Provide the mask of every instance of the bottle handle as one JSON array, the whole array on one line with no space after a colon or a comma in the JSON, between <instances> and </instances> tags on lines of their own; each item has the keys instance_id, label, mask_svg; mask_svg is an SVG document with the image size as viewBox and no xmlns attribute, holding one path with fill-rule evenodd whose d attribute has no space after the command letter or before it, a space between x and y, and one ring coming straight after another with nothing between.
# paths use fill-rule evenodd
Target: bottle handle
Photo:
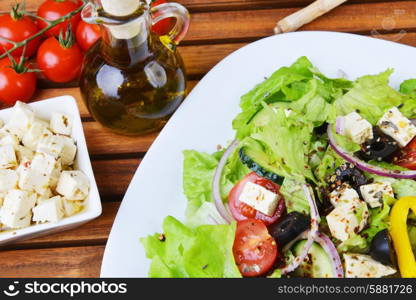
<instances>
[{"instance_id":1,"label":"bottle handle","mask_svg":"<svg viewBox=\"0 0 416 300\"><path fill-rule=\"evenodd\" d=\"M169 49L174 50L179 43L183 40L188 30L190 21L190 16L188 10L183 6L177 3L168 3L161 4L151 8L150 12L152 19L152 26L164 19L171 18L176 18L176 23L167 35L161 36L160 38L163 44L165 44Z\"/></svg>"}]
</instances>

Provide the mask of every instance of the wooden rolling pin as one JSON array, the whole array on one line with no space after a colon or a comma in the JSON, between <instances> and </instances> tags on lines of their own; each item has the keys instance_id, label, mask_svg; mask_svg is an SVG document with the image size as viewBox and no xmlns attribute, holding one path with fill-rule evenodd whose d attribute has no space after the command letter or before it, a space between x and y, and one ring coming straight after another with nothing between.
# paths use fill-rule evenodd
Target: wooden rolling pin
<instances>
[{"instance_id":1,"label":"wooden rolling pin","mask_svg":"<svg viewBox=\"0 0 416 300\"><path fill-rule=\"evenodd\" d=\"M275 34L294 31L324 14L336 7L347 1L348 0L316 0L315 2L291 15L290 15L279 21L274 29Z\"/></svg>"}]
</instances>

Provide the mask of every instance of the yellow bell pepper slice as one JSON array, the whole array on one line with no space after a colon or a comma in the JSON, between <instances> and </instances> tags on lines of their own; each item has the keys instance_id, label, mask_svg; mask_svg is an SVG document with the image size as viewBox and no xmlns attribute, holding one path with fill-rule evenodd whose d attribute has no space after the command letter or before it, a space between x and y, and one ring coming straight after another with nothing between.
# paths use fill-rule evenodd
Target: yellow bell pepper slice
<instances>
[{"instance_id":1,"label":"yellow bell pepper slice","mask_svg":"<svg viewBox=\"0 0 416 300\"><path fill-rule=\"evenodd\" d=\"M410 209L416 214L416 197L412 196L408 196L402 198L395 203L392 209L390 217L391 224L390 225L390 234L392 238L398 261L400 272L403 278L416 278L416 260L413 253L407 229L407 219Z\"/></svg>"}]
</instances>

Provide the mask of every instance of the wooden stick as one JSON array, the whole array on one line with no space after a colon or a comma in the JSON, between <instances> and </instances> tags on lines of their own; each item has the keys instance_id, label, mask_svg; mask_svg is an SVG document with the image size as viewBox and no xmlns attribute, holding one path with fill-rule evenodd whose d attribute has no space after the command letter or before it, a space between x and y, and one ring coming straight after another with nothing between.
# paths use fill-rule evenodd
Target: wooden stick
<instances>
[{"instance_id":1,"label":"wooden stick","mask_svg":"<svg viewBox=\"0 0 416 300\"><path fill-rule=\"evenodd\" d=\"M347 1L348 0L316 0L315 2L291 15L290 15L279 21L274 29L275 34L294 31L324 14L336 7Z\"/></svg>"}]
</instances>

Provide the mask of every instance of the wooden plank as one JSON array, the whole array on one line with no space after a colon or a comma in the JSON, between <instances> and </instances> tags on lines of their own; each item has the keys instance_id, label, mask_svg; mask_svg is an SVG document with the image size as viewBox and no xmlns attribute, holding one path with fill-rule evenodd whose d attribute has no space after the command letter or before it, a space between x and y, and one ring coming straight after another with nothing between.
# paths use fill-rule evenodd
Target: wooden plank
<instances>
[{"instance_id":1,"label":"wooden plank","mask_svg":"<svg viewBox=\"0 0 416 300\"><path fill-rule=\"evenodd\" d=\"M100 246L92 246L76 247L21 250L0 251L0 277L4 278L9 277L49 277L99 277L101 263L105 247L102 245Z\"/></svg>"},{"instance_id":2,"label":"wooden plank","mask_svg":"<svg viewBox=\"0 0 416 300\"><path fill-rule=\"evenodd\" d=\"M278 8L306 6L315 0L177 0L176 2L180 3L188 8L191 12L198 11L228 10L243 9L265 7L280 7ZM35 11L42 2L39 0L26 0L26 6L28 11ZM0 11L8 11L14 4L16 0L2 0L0 3ZM350 0L354 3L376 2L380 2L384 0ZM391 0L392 2L399 0Z\"/></svg>"},{"instance_id":3,"label":"wooden plank","mask_svg":"<svg viewBox=\"0 0 416 300\"><path fill-rule=\"evenodd\" d=\"M103 212L101 216L94 220L74 229L40 237L18 242L14 244L7 245L1 248L0 255L5 249L10 250L33 248L52 248L68 246L85 245L102 245L106 243L109 234L116 215L121 202L105 202L103 205ZM1 263L0 268L1 270Z\"/></svg>"},{"instance_id":4,"label":"wooden plank","mask_svg":"<svg viewBox=\"0 0 416 300\"><path fill-rule=\"evenodd\" d=\"M127 159L105 160L96 160L92 161L93 168L100 194L103 199L108 198L121 200L123 196L127 190L129 184L136 170L140 163L141 159L137 158L138 159Z\"/></svg>"},{"instance_id":5,"label":"wooden plank","mask_svg":"<svg viewBox=\"0 0 416 300\"><path fill-rule=\"evenodd\" d=\"M297 10L289 7L284 9L251 10L239 11L226 11L218 12L193 14L193 17L189 32L186 38L186 42L198 43L212 41L241 41L245 39L253 40L273 34L273 29L277 21ZM321 30L349 32L369 33L373 31L377 31L383 33L393 33L388 31L403 29L416 29L416 22L414 22L416 11L416 7L413 3L405 1L401 1L388 5L382 3L357 4L341 6L311 23L303 27L302 30Z\"/></svg>"}]
</instances>

